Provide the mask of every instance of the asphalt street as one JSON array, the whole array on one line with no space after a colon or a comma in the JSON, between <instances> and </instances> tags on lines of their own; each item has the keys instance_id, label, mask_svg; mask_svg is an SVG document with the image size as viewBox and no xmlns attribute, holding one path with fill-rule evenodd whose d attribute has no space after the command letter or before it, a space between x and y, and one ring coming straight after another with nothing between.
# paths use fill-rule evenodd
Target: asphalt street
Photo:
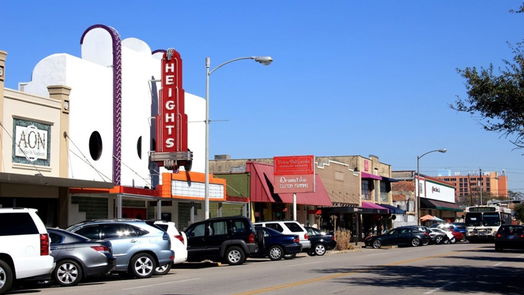
<instances>
[{"instance_id":1,"label":"asphalt street","mask_svg":"<svg viewBox=\"0 0 524 295\"><path fill-rule=\"evenodd\" d=\"M89 281L74 287L34 286L20 286L8 294L39 293L43 295L74 294L100 295L135 294L158 295L192 294L227 294L242 295L267 294L427 294L524 294L524 251L513 251L495 252L492 244L456 244L448 245L379 249L359 249L342 253L331 252L322 257L310 257L302 253L294 259L273 262L266 259L249 259L246 264L239 266L220 265L209 263L197 263L185 264L172 270L168 275L139 280L116 276L106 279Z\"/></svg>"}]
</instances>

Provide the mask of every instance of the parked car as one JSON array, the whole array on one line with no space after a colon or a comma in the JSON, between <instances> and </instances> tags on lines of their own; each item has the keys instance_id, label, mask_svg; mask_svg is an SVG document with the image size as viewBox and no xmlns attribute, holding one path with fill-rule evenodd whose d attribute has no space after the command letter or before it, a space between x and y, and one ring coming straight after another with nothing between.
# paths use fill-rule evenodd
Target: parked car
<instances>
[{"instance_id":1,"label":"parked car","mask_svg":"<svg viewBox=\"0 0 524 295\"><path fill-rule=\"evenodd\" d=\"M302 249L298 235L286 235L279 232L275 230L270 228L260 227L255 227L257 234L263 237L258 244L258 251L251 256L254 257L268 257L272 260L278 260L282 259L286 255L294 255L300 252Z\"/></svg>"},{"instance_id":2,"label":"parked car","mask_svg":"<svg viewBox=\"0 0 524 295\"><path fill-rule=\"evenodd\" d=\"M171 249L174 251L175 255L173 262L173 264L177 264L186 262L188 254L187 247L187 237L185 233L178 230L174 222L162 221L158 220L154 221L154 225L160 228L168 233L171 243ZM157 267L157 273L165 272L168 265Z\"/></svg>"},{"instance_id":3,"label":"parked car","mask_svg":"<svg viewBox=\"0 0 524 295\"><path fill-rule=\"evenodd\" d=\"M444 244L450 243L454 243L455 239L453 235L450 231L446 231L438 228L430 228L430 235L434 244L439 244L446 243Z\"/></svg>"},{"instance_id":4,"label":"parked car","mask_svg":"<svg viewBox=\"0 0 524 295\"><path fill-rule=\"evenodd\" d=\"M271 228L276 230L284 234L294 234L299 235L301 246L302 244L302 251L306 251L311 248L311 241L309 240L309 236L305 228L301 224L296 221L265 221L263 222L259 222L255 223L255 226L259 226Z\"/></svg>"},{"instance_id":5,"label":"parked car","mask_svg":"<svg viewBox=\"0 0 524 295\"><path fill-rule=\"evenodd\" d=\"M22 208L0 208L0 294L7 292L11 287L14 280L27 279L44 275L49 275L55 266L54 259L50 254L50 246L48 234L42 220L38 217L36 209Z\"/></svg>"},{"instance_id":6,"label":"parked car","mask_svg":"<svg viewBox=\"0 0 524 295\"><path fill-rule=\"evenodd\" d=\"M312 256L316 255L319 256L323 256L327 250L333 250L336 246L336 242L333 235L323 232L318 229L311 227L304 227L307 231L312 247L307 251L308 255Z\"/></svg>"},{"instance_id":7,"label":"parked car","mask_svg":"<svg viewBox=\"0 0 524 295\"><path fill-rule=\"evenodd\" d=\"M495 251L502 251L505 249L524 249L524 226L520 225L501 225L495 236Z\"/></svg>"},{"instance_id":8,"label":"parked car","mask_svg":"<svg viewBox=\"0 0 524 295\"><path fill-rule=\"evenodd\" d=\"M110 272L115 266L115 259L113 256L110 242L106 241L97 242L89 240L88 238L64 230L47 228L51 242L51 254L55 260L56 266L52 273L52 279L61 286L72 286L77 284L84 278L104 275Z\"/></svg>"},{"instance_id":9,"label":"parked car","mask_svg":"<svg viewBox=\"0 0 524 295\"><path fill-rule=\"evenodd\" d=\"M205 260L222 261L231 265L236 265L243 264L247 257L257 252L256 233L251 221L245 217L239 216L234 217L224 217L212 218L191 224L185 231L187 236L188 261L200 261Z\"/></svg>"},{"instance_id":10,"label":"parked car","mask_svg":"<svg viewBox=\"0 0 524 295\"><path fill-rule=\"evenodd\" d=\"M146 278L153 275L157 266L162 266L167 264L171 265L174 258L174 253L171 249L169 235L157 227L149 225L144 220L130 219L112 219L108 220L99 220L82 222L69 227L67 230L81 235L93 240L101 240L110 241L113 253L116 259L116 265L114 271L119 272L127 272L138 278Z\"/></svg>"},{"instance_id":11,"label":"parked car","mask_svg":"<svg viewBox=\"0 0 524 295\"><path fill-rule=\"evenodd\" d=\"M388 245L409 245L415 247L422 245L426 245L432 240L429 234L429 230L425 227L421 226L405 226L403 227L399 227L391 230L382 235L376 236L370 236L365 239L365 245L370 246L377 249L383 246Z\"/></svg>"}]
</instances>

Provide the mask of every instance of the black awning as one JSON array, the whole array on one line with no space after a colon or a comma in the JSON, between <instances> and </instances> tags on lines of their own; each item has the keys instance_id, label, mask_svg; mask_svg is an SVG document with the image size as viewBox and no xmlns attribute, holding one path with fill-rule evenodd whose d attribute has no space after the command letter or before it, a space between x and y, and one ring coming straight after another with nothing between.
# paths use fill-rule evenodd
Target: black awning
<instances>
[{"instance_id":1,"label":"black awning","mask_svg":"<svg viewBox=\"0 0 524 295\"><path fill-rule=\"evenodd\" d=\"M406 211L403 210L395 206L390 205L386 204L380 204L380 206L384 207L388 209L389 209L391 214L405 214Z\"/></svg>"},{"instance_id":2,"label":"black awning","mask_svg":"<svg viewBox=\"0 0 524 295\"><path fill-rule=\"evenodd\" d=\"M91 181L86 180L76 179L57 177L51 177L39 175L29 175L10 173L0 173L0 183L21 184L59 187L78 188L113 188L114 184L109 182Z\"/></svg>"},{"instance_id":3,"label":"black awning","mask_svg":"<svg viewBox=\"0 0 524 295\"><path fill-rule=\"evenodd\" d=\"M425 208L432 209L447 211L462 212L463 210L457 204L453 203L435 200L434 200L423 198L420 199L421 203L420 204L421 208Z\"/></svg>"},{"instance_id":4,"label":"black awning","mask_svg":"<svg viewBox=\"0 0 524 295\"><path fill-rule=\"evenodd\" d=\"M398 182L402 180L399 179L386 177L382 176L382 180L384 180L390 182Z\"/></svg>"}]
</instances>

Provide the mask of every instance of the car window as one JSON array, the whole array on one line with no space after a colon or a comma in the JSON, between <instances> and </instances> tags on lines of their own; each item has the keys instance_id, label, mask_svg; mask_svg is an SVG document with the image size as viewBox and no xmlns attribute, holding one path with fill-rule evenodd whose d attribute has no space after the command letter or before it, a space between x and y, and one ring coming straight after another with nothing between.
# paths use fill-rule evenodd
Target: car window
<instances>
[{"instance_id":1,"label":"car window","mask_svg":"<svg viewBox=\"0 0 524 295\"><path fill-rule=\"evenodd\" d=\"M321 233L318 229L312 228L307 228L308 234L311 235L321 235Z\"/></svg>"},{"instance_id":2,"label":"car window","mask_svg":"<svg viewBox=\"0 0 524 295\"><path fill-rule=\"evenodd\" d=\"M222 235L226 235L228 234L227 225L227 221L213 221L215 222L211 222L209 228L209 235L211 236Z\"/></svg>"},{"instance_id":3,"label":"car window","mask_svg":"<svg viewBox=\"0 0 524 295\"><path fill-rule=\"evenodd\" d=\"M191 237L201 237L205 236L205 223L201 223L191 228L187 231L187 235Z\"/></svg>"},{"instance_id":4,"label":"car window","mask_svg":"<svg viewBox=\"0 0 524 295\"><path fill-rule=\"evenodd\" d=\"M244 222L240 220L237 220L233 221L233 227L232 229L234 233L241 233L246 232L246 227Z\"/></svg>"},{"instance_id":5,"label":"car window","mask_svg":"<svg viewBox=\"0 0 524 295\"><path fill-rule=\"evenodd\" d=\"M58 244L62 243L63 239L63 237L62 236L57 234L53 232L48 232L51 242L51 244Z\"/></svg>"},{"instance_id":6,"label":"car window","mask_svg":"<svg viewBox=\"0 0 524 295\"><path fill-rule=\"evenodd\" d=\"M410 229L408 228L403 228L405 229L401 229L399 233L402 234L409 233L410 231Z\"/></svg>"},{"instance_id":7,"label":"car window","mask_svg":"<svg viewBox=\"0 0 524 295\"><path fill-rule=\"evenodd\" d=\"M139 235L135 232L135 228L129 225L125 224L104 224L101 229L103 238L104 239L128 238L131 237Z\"/></svg>"},{"instance_id":8,"label":"car window","mask_svg":"<svg viewBox=\"0 0 524 295\"><path fill-rule=\"evenodd\" d=\"M97 225L89 225L91 226L87 226L83 227L76 231L74 232L76 233L90 239L99 240L100 238L99 233L99 229Z\"/></svg>"},{"instance_id":9,"label":"car window","mask_svg":"<svg viewBox=\"0 0 524 295\"><path fill-rule=\"evenodd\" d=\"M298 224L294 222L287 222L283 224L292 232L302 232L304 231L302 227Z\"/></svg>"},{"instance_id":10,"label":"car window","mask_svg":"<svg viewBox=\"0 0 524 295\"><path fill-rule=\"evenodd\" d=\"M267 222L266 227L271 228L280 232L282 232L285 230L279 225L281 224L275 223L268 223Z\"/></svg>"},{"instance_id":11,"label":"car window","mask_svg":"<svg viewBox=\"0 0 524 295\"><path fill-rule=\"evenodd\" d=\"M386 234L390 235L394 235L398 233L398 230L394 229L392 230L391 230Z\"/></svg>"},{"instance_id":12,"label":"car window","mask_svg":"<svg viewBox=\"0 0 524 295\"><path fill-rule=\"evenodd\" d=\"M8 213L0 214L0 236L13 235L38 234L39 233L37 228L33 221L32 217L27 213Z\"/></svg>"},{"instance_id":13,"label":"car window","mask_svg":"<svg viewBox=\"0 0 524 295\"><path fill-rule=\"evenodd\" d=\"M166 224L155 224L155 226L156 226L163 230L163 231L167 231L168 229L168 225Z\"/></svg>"}]
</instances>

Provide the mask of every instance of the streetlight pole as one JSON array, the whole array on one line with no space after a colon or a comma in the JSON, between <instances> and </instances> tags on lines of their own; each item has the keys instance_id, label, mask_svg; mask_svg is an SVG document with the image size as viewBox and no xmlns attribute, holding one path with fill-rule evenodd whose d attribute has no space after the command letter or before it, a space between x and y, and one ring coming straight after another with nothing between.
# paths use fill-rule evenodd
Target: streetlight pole
<instances>
[{"instance_id":1,"label":"streetlight pole","mask_svg":"<svg viewBox=\"0 0 524 295\"><path fill-rule=\"evenodd\" d=\"M420 225L421 221L420 220L420 183L419 179L420 173L420 167L419 163L421 158L430 153L437 152L444 153L448 152L447 151L446 147L441 149L433 150L426 152L419 156L417 156L417 160L416 171L415 179L416 199L416 209L417 225Z\"/></svg>"},{"instance_id":2,"label":"streetlight pole","mask_svg":"<svg viewBox=\"0 0 524 295\"><path fill-rule=\"evenodd\" d=\"M206 78L206 82L205 97L206 101L205 124L205 199L204 203L205 215L205 219L209 219L209 127L210 123L209 116L209 105L210 107L209 98L210 100L209 90L210 78L211 74L220 68L230 63L235 62L241 60L253 60L264 65L268 65L274 60L268 56L251 56L249 57L241 57L230 60L223 63L211 69L211 61L210 57L205 57Z\"/></svg>"}]
</instances>

